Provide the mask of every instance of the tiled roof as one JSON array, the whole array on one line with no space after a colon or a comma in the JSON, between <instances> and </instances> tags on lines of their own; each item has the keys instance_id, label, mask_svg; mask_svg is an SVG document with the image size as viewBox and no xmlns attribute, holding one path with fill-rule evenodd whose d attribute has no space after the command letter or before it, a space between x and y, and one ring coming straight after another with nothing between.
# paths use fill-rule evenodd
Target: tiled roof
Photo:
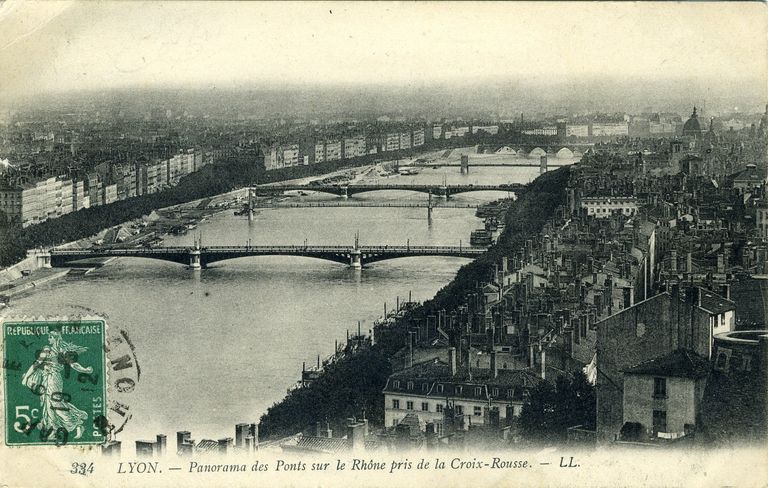
<instances>
[{"instance_id":1,"label":"tiled roof","mask_svg":"<svg viewBox=\"0 0 768 488\"><path fill-rule=\"evenodd\" d=\"M706 377L710 371L710 364L708 360L689 350L679 349L668 354L650 360L624 370L628 374L651 375L670 377L688 378L695 379Z\"/></svg>"},{"instance_id":2,"label":"tiled roof","mask_svg":"<svg viewBox=\"0 0 768 488\"><path fill-rule=\"evenodd\" d=\"M417 364L412 367L393 373L389 378L383 392L437 397L441 398L450 397L459 397L471 399L488 399L496 388L500 397L507 397L509 390L514 392L513 398L521 397L523 391L533 387L543 381L536 372L529 369L513 370L499 369L497 377L493 378L492 371L488 368L471 368L469 372L465 367L458 368L455 376L450 376L450 365L438 359L434 359ZM442 385L442 391L437 387Z\"/></svg>"},{"instance_id":3,"label":"tiled roof","mask_svg":"<svg viewBox=\"0 0 768 488\"><path fill-rule=\"evenodd\" d=\"M709 290L704 289L700 289L701 308L707 311L711 314L720 314L731 310L735 310L736 306L735 302L727 299Z\"/></svg>"},{"instance_id":4,"label":"tiled roof","mask_svg":"<svg viewBox=\"0 0 768 488\"><path fill-rule=\"evenodd\" d=\"M292 450L297 450L317 452L332 453L347 451L350 448L348 439L338 438L319 437L309 436L302 436L289 442L282 444L281 447Z\"/></svg>"}]
</instances>

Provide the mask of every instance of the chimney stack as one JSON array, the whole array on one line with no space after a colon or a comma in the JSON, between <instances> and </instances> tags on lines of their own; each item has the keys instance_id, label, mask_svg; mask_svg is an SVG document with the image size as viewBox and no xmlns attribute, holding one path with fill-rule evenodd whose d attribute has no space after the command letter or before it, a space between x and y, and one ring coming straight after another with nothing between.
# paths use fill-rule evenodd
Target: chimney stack
<instances>
[{"instance_id":1,"label":"chimney stack","mask_svg":"<svg viewBox=\"0 0 768 488\"><path fill-rule=\"evenodd\" d=\"M448 359L450 366L450 373L453 378L456 374L457 370L456 357L456 348L451 346L448 350Z\"/></svg>"},{"instance_id":2,"label":"chimney stack","mask_svg":"<svg viewBox=\"0 0 768 488\"><path fill-rule=\"evenodd\" d=\"M677 272L677 250L673 248L670 252L670 268L671 272L676 274Z\"/></svg>"},{"instance_id":3,"label":"chimney stack","mask_svg":"<svg viewBox=\"0 0 768 488\"><path fill-rule=\"evenodd\" d=\"M498 368L496 355L496 351L495 350L490 352L490 367L493 378L497 378L498 376Z\"/></svg>"},{"instance_id":4,"label":"chimney stack","mask_svg":"<svg viewBox=\"0 0 768 488\"><path fill-rule=\"evenodd\" d=\"M546 350L542 347L541 354L541 377L542 379L546 379Z\"/></svg>"}]
</instances>

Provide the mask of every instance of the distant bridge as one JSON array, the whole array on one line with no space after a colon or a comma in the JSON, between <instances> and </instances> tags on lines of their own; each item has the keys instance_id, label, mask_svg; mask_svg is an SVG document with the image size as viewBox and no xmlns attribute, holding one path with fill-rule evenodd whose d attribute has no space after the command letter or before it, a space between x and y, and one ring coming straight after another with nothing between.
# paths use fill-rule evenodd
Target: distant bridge
<instances>
[{"instance_id":1,"label":"distant bridge","mask_svg":"<svg viewBox=\"0 0 768 488\"><path fill-rule=\"evenodd\" d=\"M470 159L468 165L472 167L525 167L540 168L540 163L491 163L477 162ZM443 163L435 161L436 162L429 162L399 165L399 168L425 168L448 167L462 167L461 163ZM548 167L559 167L568 165L571 163L561 164L554 164L548 163Z\"/></svg>"},{"instance_id":2,"label":"distant bridge","mask_svg":"<svg viewBox=\"0 0 768 488\"><path fill-rule=\"evenodd\" d=\"M288 191L311 191L328 193L344 197L348 197L359 193L388 190L413 191L439 196L449 197L456 194L480 191L499 191L520 193L525 190L525 185L516 183L510 184L482 185L436 185L390 184L381 185L377 184L333 185L265 185L253 187L256 192L273 194Z\"/></svg>"},{"instance_id":3,"label":"distant bridge","mask_svg":"<svg viewBox=\"0 0 768 488\"><path fill-rule=\"evenodd\" d=\"M282 202L267 204L255 204L252 208L322 208L326 207L347 208L357 207L396 208L438 208L471 209L478 208L482 205L478 203L451 203L447 202L437 203L406 202L356 201L334 201L315 201L293 202Z\"/></svg>"},{"instance_id":4,"label":"distant bridge","mask_svg":"<svg viewBox=\"0 0 768 488\"><path fill-rule=\"evenodd\" d=\"M571 143L549 144L515 144L493 145L495 149L491 152L485 152L481 154L515 155L525 157L538 158L539 156L546 155L558 158L565 159L576 157L580 157L586 151L594 147L594 143ZM483 147L488 148L485 144Z\"/></svg>"},{"instance_id":5,"label":"distant bridge","mask_svg":"<svg viewBox=\"0 0 768 488\"><path fill-rule=\"evenodd\" d=\"M28 255L36 257L39 267L59 267L66 266L74 261L97 258L126 257L157 259L187 265L192 268L203 268L212 263L237 258L255 256L298 256L328 260L360 268L364 264L398 258L420 256L444 256L470 258L476 258L486 251L485 247L446 246L319 246L297 245L299 246L224 246L202 247L161 247L149 248L71 249L55 248L48 250L37 250L29 251Z\"/></svg>"}]
</instances>

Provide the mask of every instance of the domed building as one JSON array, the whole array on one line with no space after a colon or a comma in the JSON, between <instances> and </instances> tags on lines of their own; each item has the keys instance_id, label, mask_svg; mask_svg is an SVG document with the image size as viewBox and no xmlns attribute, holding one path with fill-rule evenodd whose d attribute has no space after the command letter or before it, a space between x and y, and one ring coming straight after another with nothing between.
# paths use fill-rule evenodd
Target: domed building
<instances>
[{"instance_id":1,"label":"domed building","mask_svg":"<svg viewBox=\"0 0 768 488\"><path fill-rule=\"evenodd\" d=\"M696 107L694 107L691 117L687 120L683 126L683 130L682 135L687 136L693 137L695 139L701 138L702 134L702 130L698 119Z\"/></svg>"}]
</instances>

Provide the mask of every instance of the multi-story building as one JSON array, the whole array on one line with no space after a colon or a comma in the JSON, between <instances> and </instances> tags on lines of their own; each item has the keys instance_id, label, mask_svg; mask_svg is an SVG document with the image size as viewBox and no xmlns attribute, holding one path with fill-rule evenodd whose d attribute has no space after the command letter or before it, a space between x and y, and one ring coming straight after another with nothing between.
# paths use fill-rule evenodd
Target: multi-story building
<instances>
[{"instance_id":1,"label":"multi-story building","mask_svg":"<svg viewBox=\"0 0 768 488\"><path fill-rule=\"evenodd\" d=\"M412 147L411 134L410 132L404 132L399 134L399 149L409 149Z\"/></svg>"},{"instance_id":2,"label":"multi-story building","mask_svg":"<svg viewBox=\"0 0 768 488\"><path fill-rule=\"evenodd\" d=\"M432 138L436 140L438 140L442 138L443 134L443 126L441 125L433 125L432 130Z\"/></svg>"},{"instance_id":3,"label":"multi-story building","mask_svg":"<svg viewBox=\"0 0 768 488\"><path fill-rule=\"evenodd\" d=\"M456 137L462 137L469 133L470 129L468 126L458 126L460 127L455 127L448 129L444 130L444 139L448 139Z\"/></svg>"},{"instance_id":4,"label":"multi-story building","mask_svg":"<svg viewBox=\"0 0 768 488\"><path fill-rule=\"evenodd\" d=\"M50 177L37 182L13 186L5 186L0 188L0 209L9 220L21 223L24 227L58 217L71 212L73 208L73 183L71 179L60 177Z\"/></svg>"},{"instance_id":5,"label":"multi-story building","mask_svg":"<svg viewBox=\"0 0 768 488\"><path fill-rule=\"evenodd\" d=\"M557 126L543 126L545 127L540 127L525 129L522 130L521 133L526 135L543 136L558 136L558 130Z\"/></svg>"},{"instance_id":6,"label":"multi-story building","mask_svg":"<svg viewBox=\"0 0 768 488\"><path fill-rule=\"evenodd\" d=\"M103 185L103 195L102 200L105 205L112 203L118 200L118 193L117 184Z\"/></svg>"},{"instance_id":7,"label":"multi-story building","mask_svg":"<svg viewBox=\"0 0 768 488\"><path fill-rule=\"evenodd\" d=\"M299 151L299 144L292 144L290 145L284 146L282 150L283 156L282 158L284 167L288 167L297 166L300 164Z\"/></svg>"},{"instance_id":8,"label":"multi-story building","mask_svg":"<svg viewBox=\"0 0 768 488\"><path fill-rule=\"evenodd\" d=\"M764 204L761 206L756 208L756 227L759 236L765 239L768 239L768 204Z\"/></svg>"},{"instance_id":9,"label":"multi-story building","mask_svg":"<svg viewBox=\"0 0 768 488\"><path fill-rule=\"evenodd\" d=\"M346 159L363 156L366 154L366 141L363 135L344 139L344 158Z\"/></svg>"},{"instance_id":10,"label":"multi-story building","mask_svg":"<svg viewBox=\"0 0 768 488\"><path fill-rule=\"evenodd\" d=\"M384 150L388 152L391 151L395 151L400 149L400 135L397 133L387 133L386 138L384 146Z\"/></svg>"},{"instance_id":11,"label":"multi-story building","mask_svg":"<svg viewBox=\"0 0 768 488\"><path fill-rule=\"evenodd\" d=\"M325 157L326 161L331 161L340 160L342 157L342 142L339 140L332 141L327 141L325 145L326 149L326 153Z\"/></svg>"},{"instance_id":12,"label":"multi-story building","mask_svg":"<svg viewBox=\"0 0 768 488\"><path fill-rule=\"evenodd\" d=\"M690 351L709 361L712 353L714 335L732 330L735 322L734 313L735 303L711 291L695 287L689 288L683 293L676 284L670 292L664 292L635 304L595 324L597 333L596 364L600 373L597 377L597 439L606 443L618 438L625 419L624 410L633 400L624 396L625 372L632 373L634 368L679 350ZM630 386L639 388L643 385L630 380ZM677 358L667 358L663 361L672 364ZM637 369L634 373L643 374L643 370ZM645 400L637 408L645 406Z\"/></svg>"},{"instance_id":13,"label":"multi-story building","mask_svg":"<svg viewBox=\"0 0 768 488\"><path fill-rule=\"evenodd\" d=\"M627 121L621 122L604 122L591 124L592 130L591 135L595 137L606 137L627 136L629 132L629 127Z\"/></svg>"},{"instance_id":14,"label":"multi-story building","mask_svg":"<svg viewBox=\"0 0 768 488\"><path fill-rule=\"evenodd\" d=\"M315 157L314 159L315 163L320 163L325 162L325 142L319 142L314 145L314 149Z\"/></svg>"},{"instance_id":15,"label":"multi-story building","mask_svg":"<svg viewBox=\"0 0 768 488\"><path fill-rule=\"evenodd\" d=\"M608 218L619 213L626 216L632 216L636 214L638 210L638 205L637 198L628 196L624 197L618 196L595 196L591 197L581 197L581 207L586 209L587 215L597 218Z\"/></svg>"},{"instance_id":16,"label":"multi-story building","mask_svg":"<svg viewBox=\"0 0 768 488\"><path fill-rule=\"evenodd\" d=\"M425 133L424 129L417 129L413 131L413 147L419 147L425 144Z\"/></svg>"},{"instance_id":17,"label":"multi-story building","mask_svg":"<svg viewBox=\"0 0 768 488\"><path fill-rule=\"evenodd\" d=\"M475 134L479 132L484 132L490 134L498 134L499 128L497 125L479 125L475 126L472 126L472 133Z\"/></svg>"},{"instance_id":18,"label":"multi-story building","mask_svg":"<svg viewBox=\"0 0 768 488\"><path fill-rule=\"evenodd\" d=\"M568 124L566 127L566 136L569 137L585 138L589 137L589 125L585 124L578 124L574 125Z\"/></svg>"},{"instance_id":19,"label":"multi-story building","mask_svg":"<svg viewBox=\"0 0 768 488\"><path fill-rule=\"evenodd\" d=\"M387 427L396 426L407 414L416 414L420 420L435 423L437 433L443 433L445 409L451 408L455 414L469 420L468 424L491 425L508 425L512 418L520 415L524 401L530 390L543 380L530 369L514 370L499 369L496 364L495 353L491 353L491 368L457 368L456 349L450 347L448 363L435 359L420 363L392 374L383 389L385 405L385 423Z\"/></svg>"}]
</instances>

